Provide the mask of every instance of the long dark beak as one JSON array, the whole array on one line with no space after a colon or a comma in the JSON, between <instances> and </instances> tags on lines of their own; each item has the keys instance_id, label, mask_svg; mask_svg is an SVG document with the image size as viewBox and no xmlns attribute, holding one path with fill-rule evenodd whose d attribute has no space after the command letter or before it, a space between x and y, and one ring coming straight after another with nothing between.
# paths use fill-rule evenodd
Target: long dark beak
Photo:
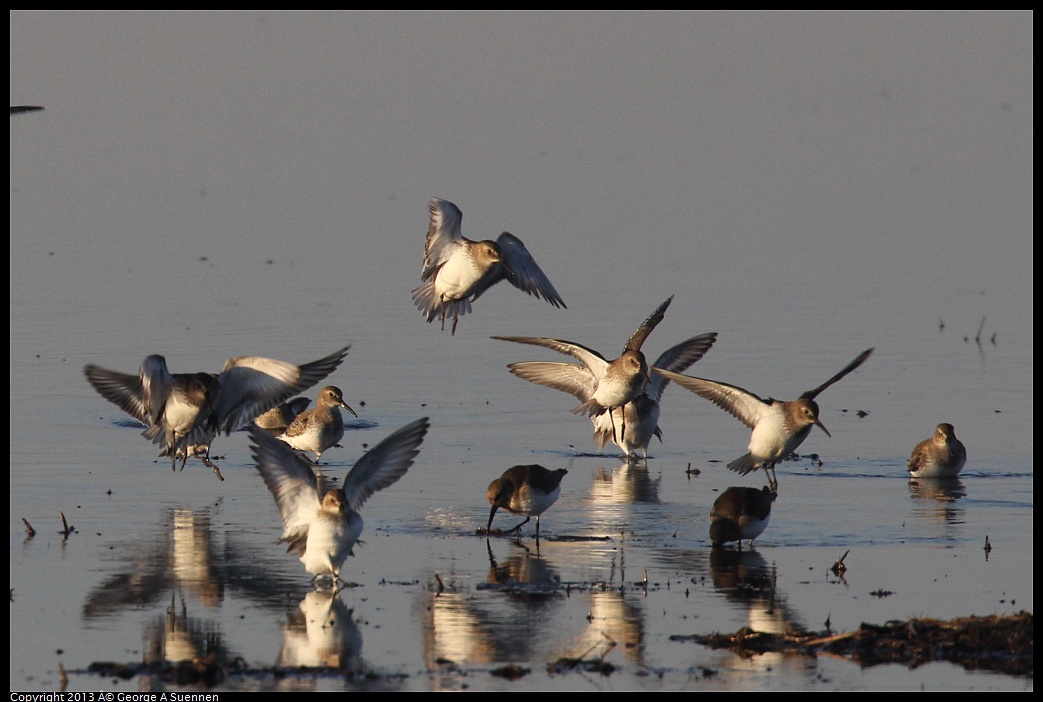
<instances>
[{"instance_id":1,"label":"long dark beak","mask_svg":"<svg viewBox=\"0 0 1043 702\"><path fill-rule=\"evenodd\" d=\"M822 421L816 420L815 423L818 426L831 438L831 434L821 422Z\"/></svg>"},{"instance_id":2,"label":"long dark beak","mask_svg":"<svg viewBox=\"0 0 1043 702\"><path fill-rule=\"evenodd\" d=\"M497 505L494 504L491 509L487 526L487 532L491 530L491 525L495 514L498 508Z\"/></svg>"},{"instance_id":3,"label":"long dark beak","mask_svg":"<svg viewBox=\"0 0 1043 702\"><path fill-rule=\"evenodd\" d=\"M358 417L357 413L345 402L342 402L340 406L349 411L353 416Z\"/></svg>"}]
</instances>

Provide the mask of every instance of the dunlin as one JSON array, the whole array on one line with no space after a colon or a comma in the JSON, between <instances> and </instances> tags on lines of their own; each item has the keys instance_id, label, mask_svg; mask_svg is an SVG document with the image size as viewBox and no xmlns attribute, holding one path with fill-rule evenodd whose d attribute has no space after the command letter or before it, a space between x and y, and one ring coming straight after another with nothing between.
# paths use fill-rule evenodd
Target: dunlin
<instances>
[{"instance_id":1,"label":"dunlin","mask_svg":"<svg viewBox=\"0 0 1043 702\"><path fill-rule=\"evenodd\" d=\"M344 408L357 417L355 411L344 402L341 389L334 386L327 386L320 391L315 408L301 412L278 438L297 450L304 452L308 451L316 453L314 463L318 464L323 452L332 447L337 446L344 434L344 423L339 408Z\"/></svg>"},{"instance_id":2,"label":"dunlin","mask_svg":"<svg viewBox=\"0 0 1043 702\"><path fill-rule=\"evenodd\" d=\"M293 421L298 415L305 411L310 403L310 398L300 396L286 401L262 414L253 420L253 424L274 433L281 434Z\"/></svg>"},{"instance_id":3,"label":"dunlin","mask_svg":"<svg viewBox=\"0 0 1043 702\"><path fill-rule=\"evenodd\" d=\"M180 458L182 469L190 454L202 458L214 437L221 433L230 434L279 403L314 386L337 368L348 353L348 346L327 357L299 366L281 360L259 357L244 357L228 359L221 373L170 373L163 355L151 355L144 360L137 375L125 374L89 364L83 369L89 383L104 397L147 426L142 435L164 448L160 455L170 457L174 467ZM220 478L220 473L209 460L205 461Z\"/></svg>"},{"instance_id":4,"label":"dunlin","mask_svg":"<svg viewBox=\"0 0 1043 702\"><path fill-rule=\"evenodd\" d=\"M595 419L607 413L613 440L619 443L621 435L627 434L625 424L617 431L612 409L621 408L646 391L651 382L647 363L641 347L647 337L663 318L673 298L671 297L659 306L630 337L621 356L610 362L598 352L574 342L541 337L495 336L491 338L525 344L542 346L576 358L583 364L545 364L534 366L508 365L512 373L532 382L564 391L577 397L582 403L570 411ZM626 413L622 413L621 421L626 422Z\"/></svg>"},{"instance_id":5,"label":"dunlin","mask_svg":"<svg viewBox=\"0 0 1043 702\"><path fill-rule=\"evenodd\" d=\"M967 455L964 444L955 436L954 427L948 423L942 423L937 425L934 435L930 438L919 443L912 452L908 465L911 478L955 478L965 465Z\"/></svg>"},{"instance_id":6,"label":"dunlin","mask_svg":"<svg viewBox=\"0 0 1043 702\"><path fill-rule=\"evenodd\" d=\"M666 378L712 402L753 430L747 454L729 463L728 468L743 475L761 468L766 471L773 491L777 485L774 468L777 463L789 457L807 437L813 425L817 425L830 436L829 432L819 419L819 408L814 398L824 390L863 364L872 352L872 347L862 353L842 370L817 388L803 393L796 401L782 401L771 398L764 399L745 389L715 381L683 375L656 368L654 370Z\"/></svg>"},{"instance_id":7,"label":"dunlin","mask_svg":"<svg viewBox=\"0 0 1043 702\"><path fill-rule=\"evenodd\" d=\"M660 375L653 375L645 389L623 406L590 418L595 428L593 439L599 451L610 441L614 441L628 458L636 458L639 450L647 460L647 448L653 437L663 439L658 423L661 412L661 397L670 380ZM534 383L567 392L583 402L589 399L596 381L592 373L587 367L569 363L547 362L519 362L508 365L514 375ZM653 366L681 373L701 358L716 340L717 333L707 333L690 338L672 347L659 356ZM616 426L623 427L619 432L613 432Z\"/></svg>"},{"instance_id":8,"label":"dunlin","mask_svg":"<svg viewBox=\"0 0 1043 702\"><path fill-rule=\"evenodd\" d=\"M539 540L540 515L556 502L560 494L560 483L567 471L566 469L549 470L541 465L517 465L505 471L501 477L493 481L487 489L487 500L492 504L486 532L490 531L493 519L498 509L503 509L515 515L524 515L527 519L503 533L511 533L519 530L535 515L537 519L536 539Z\"/></svg>"},{"instance_id":9,"label":"dunlin","mask_svg":"<svg viewBox=\"0 0 1043 702\"><path fill-rule=\"evenodd\" d=\"M278 506L285 527L280 542L288 544L287 552L294 552L318 582L331 577L335 588L340 579L340 571L347 557L352 554L363 528L363 521L358 511L371 495L397 482L412 465L429 427L426 417L406 425L386 438L361 457L350 470L341 488L328 490L320 496L318 478L311 464L265 430L255 427L249 428L256 465Z\"/></svg>"},{"instance_id":10,"label":"dunlin","mask_svg":"<svg viewBox=\"0 0 1043 702\"><path fill-rule=\"evenodd\" d=\"M422 270L422 280L427 283L411 291L413 301L431 323L438 316L443 329L447 315L452 315L452 331L454 335L459 317L471 311L471 303L493 285L505 279L518 288L557 307L566 307L562 299L519 238L507 232L502 233L497 240L472 241L461 235L461 212L453 203L436 198L430 201L430 221Z\"/></svg>"},{"instance_id":11,"label":"dunlin","mask_svg":"<svg viewBox=\"0 0 1043 702\"><path fill-rule=\"evenodd\" d=\"M729 542L738 541L740 551L742 539L747 539L751 542L763 532L768 524L773 503L776 498L776 493L766 486L759 490L747 487L735 486L729 488L717 498L711 510L710 516L711 522L709 534L714 547L719 547Z\"/></svg>"}]
</instances>

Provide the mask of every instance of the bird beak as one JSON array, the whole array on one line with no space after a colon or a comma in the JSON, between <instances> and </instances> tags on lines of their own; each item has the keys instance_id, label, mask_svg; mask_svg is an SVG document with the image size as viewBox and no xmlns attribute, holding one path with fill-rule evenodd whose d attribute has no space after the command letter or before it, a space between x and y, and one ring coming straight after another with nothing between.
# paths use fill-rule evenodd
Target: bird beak
<instances>
[{"instance_id":1,"label":"bird beak","mask_svg":"<svg viewBox=\"0 0 1043 702\"><path fill-rule=\"evenodd\" d=\"M350 413L356 417L358 417L357 413L345 402L341 402L341 407L349 411Z\"/></svg>"},{"instance_id":2,"label":"bird beak","mask_svg":"<svg viewBox=\"0 0 1043 702\"><path fill-rule=\"evenodd\" d=\"M489 518L487 526L487 532L491 531L491 526L493 519L498 507L494 504L491 509Z\"/></svg>"},{"instance_id":3,"label":"bird beak","mask_svg":"<svg viewBox=\"0 0 1043 702\"><path fill-rule=\"evenodd\" d=\"M822 421L816 420L815 423L818 426L831 438L831 434L821 422Z\"/></svg>"}]
</instances>

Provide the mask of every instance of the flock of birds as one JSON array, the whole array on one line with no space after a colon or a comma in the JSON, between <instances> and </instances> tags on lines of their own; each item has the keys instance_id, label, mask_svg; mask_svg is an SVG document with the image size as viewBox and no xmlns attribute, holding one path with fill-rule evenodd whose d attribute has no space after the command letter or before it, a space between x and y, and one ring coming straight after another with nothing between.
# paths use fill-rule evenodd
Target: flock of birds
<instances>
[{"instance_id":1,"label":"flock of birds","mask_svg":"<svg viewBox=\"0 0 1043 702\"><path fill-rule=\"evenodd\" d=\"M303 366L264 357L229 358L220 372L170 373L163 355L148 355L135 375L87 364L83 373L98 393L144 425L143 436L158 445L175 470L194 455L224 480L209 454L212 440L248 426L254 462L277 505L285 528L281 538L319 584L339 585L341 568L363 530L359 510L369 497L399 480L414 462L431 422L425 417L409 423L377 444L355 463L340 488L326 489L317 467L323 453L338 444L345 432L341 408L357 416L336 386L321 388L314 409L303 394L334 372L350 351L350 345ZM741 475L764 469L769 483L764 488L730 487L718 497L711 510L710 538L714 546L754 539L766 528L779 490L774 466L791 457L816 425L829 434L819 417L818 394L861 366L874 351L868 348L826 382L790 401L763 398L739 386L682 374L714 345L717 333L700 334L673 346L649 365L641 348L664 317L673 297L663 302L632 334L619 357L610 360L595 350L571 341L540 337L498 336L494 339L546 348L574 358L577 362L517 362L507 366L520 379L568 393L580 402L571 412L590 418L598 450L613 441L629 459L646 458L652 437L662 438L658 424L662 392L671 381L719 406L752 430L747 452L727 465ZM565 309L565 303L519 238L505 232L496 240L472 241L461 235L461 212L451 201L432 199L420 285L411 298L428 322L451 320L450 335L483 292L503 280L553 306ZM535 516L538 541L541 514L557 501L566 469L551 470L536 464L514 466L489 485L486 496L492 508L484 532L489 535L498 509L526 518L503 534L517 532ZM908 463L911 478L953 478L966 462L966 451L949 424L939 424L933 437L918 444Z\"/></svg>"}]
</instances>

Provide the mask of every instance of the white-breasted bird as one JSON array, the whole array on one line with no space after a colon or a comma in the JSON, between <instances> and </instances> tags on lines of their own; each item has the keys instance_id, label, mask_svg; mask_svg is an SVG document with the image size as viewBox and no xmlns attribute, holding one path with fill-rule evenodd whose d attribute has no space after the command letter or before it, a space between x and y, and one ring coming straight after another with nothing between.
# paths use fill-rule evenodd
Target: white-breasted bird
<instances>
[{"instance_id":1,"label":"white-breasted bird","mask_svg":"<svg viewBox=\"0 0 1043 702\"><path fill-rule=\"evenodd\" d=\"M341 568L361 535L364 524L359 511L369 497L399 480L411 467L429 428L429 420L425 417L410 423L391 434L363 455L347 474L341 487L320 494L319 480L311 464L265 430L255 427L250 428L253 454L256 464L279 509L285 529L279 541L288 544L287 552L294 552L317 582L332 579L335 588L340 579Z\"/></svg>"},{"instance_id":2,"label":"white-breasted bird","mask_svg":"<svg viewBox=\"0 0 1043 702\"><path fill-rule=\"evenodd\" d=\"M656 309L631 336L619 358L609 361L597 351L571 341L540 337L494 336L495 339L545 347L576 358L583 364L547 364L535 367L521 364L509 364L512 373L527 380L568 392L580 399L581 403L570 411L595 420L595 428L599 428L597 418L607 414L613 440L619 443L621 433L625 435L626 413L621 414L623 425L617 430L612 410L623 407L646 391L651 382L648 365L641 347L648 336L662 320L672 300L672 295Z\"/></svg>"},{"instance_id":3,"label":"white-breasted bird","mask_svg":"<svg viewBox=\"0 0 1043 702\"><path fill-rule=\"evenodd\" d=\"M458 318L471 311L471 303L476 300L489 288L504 279L519 289L538 298L542 298L555 307L566 307L561 297L519 238L505 231L495 240L472 241L461 235L461 211L451 202L435 198L429 203L430 219L421 278L426 284L412 290L412 300L430 322L439 317L443 330L446 317L451 316L453 321L451 333L455 334Z\"/></svg>"},{"instance_id":4,"label":"white-breasted bird","mask_svg":"<svg viewBox=\"0 0 1043 702\"><path fill-rule=\"evenodd\" d=\"M736 418L752 430L747 453L727 465L729 469L744 475L761 468L766 472L773 490L777 487L774 469L776 464L790 456L802 444L815 424L831 436L819 418L819 408L815 399L821 392L862 365L873 352L871 348L862 353L838 373L819 386L802 394L797 400L783 401L770 398L764 399L743 388L711 380L684 375L660 369L652 369L657 373L713 403Z\"/></svg>"}]
</instances>

